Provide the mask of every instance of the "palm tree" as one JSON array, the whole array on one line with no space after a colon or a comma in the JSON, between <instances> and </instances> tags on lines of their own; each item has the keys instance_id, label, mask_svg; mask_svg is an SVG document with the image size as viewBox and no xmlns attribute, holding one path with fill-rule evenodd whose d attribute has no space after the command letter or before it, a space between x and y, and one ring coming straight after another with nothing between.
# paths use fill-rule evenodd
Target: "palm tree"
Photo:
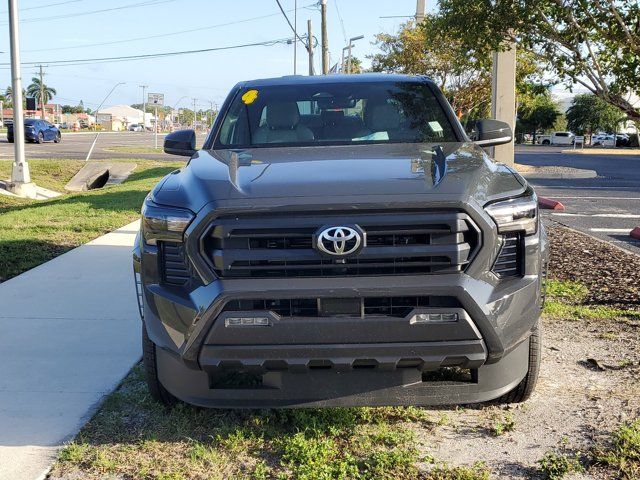
<instances>
[{"instance_id":1,"label":"palm tree","mask_svg":"<svg viewBox=\"0 0 640 480\"><path fill-rule=\"evenodd\" d=\"M13 108L13 94L12 87L10 84L5 90L4 95L6 100L5 101L5 108ZM23 107L25 106L25 102L26 92L24 88L23 90Z\"/></svg>"},{"instance_id":2,"label":"palm tree","mask_svg":"<svg viewBox=\"0 0 640 480\"><path fill-rule=\"evenodd\" d=\"M35 97L37 102L40 103L47 104L58 92L53 88L41 83L40 79L36 77L32 77L32 82L27 88L27 94L32 97ZM43 97L41 100L41 91Z\"/></svg>"}]
</instances>

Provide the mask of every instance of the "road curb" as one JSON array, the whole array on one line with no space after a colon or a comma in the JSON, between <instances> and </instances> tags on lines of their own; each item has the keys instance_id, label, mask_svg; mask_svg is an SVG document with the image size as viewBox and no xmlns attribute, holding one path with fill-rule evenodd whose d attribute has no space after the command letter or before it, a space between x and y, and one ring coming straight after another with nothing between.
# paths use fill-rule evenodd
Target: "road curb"
<instances>
[{"instance_id":1,"label":"road curb","mask_svg":"<svg viewBox=\"0 0 640 480\"><path fill-rule=\"evenodd\" d=\"M566 154L593 155L599 155L622 156L640 156L640 150L636 149L606 149L608 148L598 149L594 148L585 150L577 149L573 150L573 149L562 150L561 153Z\"/></svg>"},{"instance_id":2,"label":"road curb","mask_svg":"<svg viewBox=\"0 0 640 480\"><path fill-rule=\"evenodd\" d=\"M636 227L630 232L630 236L633 238L638 239L640 240L640 226L637 227Z\"/></svg>"},{"instance_id":3,"label":"road curb","mask_svg":"<svg viewBox=\"0 0 640 480\"><path fill-rule=\"evenodd\" d=\"M542 197L538 197L538 204L541 209L561 210L561 211L565 210L565 209L564 205L560 202Z\"/></svg>"}]
</instances>

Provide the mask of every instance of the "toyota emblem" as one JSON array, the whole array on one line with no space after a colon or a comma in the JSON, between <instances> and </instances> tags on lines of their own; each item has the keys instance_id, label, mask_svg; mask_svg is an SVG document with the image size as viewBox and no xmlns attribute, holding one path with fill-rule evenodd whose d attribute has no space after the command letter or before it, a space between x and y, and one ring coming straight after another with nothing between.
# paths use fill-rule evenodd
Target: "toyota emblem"
<instances>
[{"instance_id":1,"label":"toyota emblem","mask_svg":"<svg viewBox=\"0 0 640 480\"><path fill-rule=\"evenodd\" d=\"M358 252L364 245L364 233L358 228L343 226L331 226L320 230L316 237L316 248L321 252L330 256L337 257L344 257Z\"/></svg>"}]
</instances>

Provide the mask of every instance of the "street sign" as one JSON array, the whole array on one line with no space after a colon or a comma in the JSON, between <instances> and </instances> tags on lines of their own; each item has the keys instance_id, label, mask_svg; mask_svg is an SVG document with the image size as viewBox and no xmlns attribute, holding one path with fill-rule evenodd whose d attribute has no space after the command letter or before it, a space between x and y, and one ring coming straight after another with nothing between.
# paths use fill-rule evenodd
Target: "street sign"
<instances>
[{"instance_id":1,"label":"street sign","mask_svg":"<svg viewBox=\"0 0 640 480\"><path fill-rule=\"evenodd\" d=\"M163 106L164 104L164 94L160 93L149 93L148 96L148 104L158 106Z\"/></svg>"}]
</instances>

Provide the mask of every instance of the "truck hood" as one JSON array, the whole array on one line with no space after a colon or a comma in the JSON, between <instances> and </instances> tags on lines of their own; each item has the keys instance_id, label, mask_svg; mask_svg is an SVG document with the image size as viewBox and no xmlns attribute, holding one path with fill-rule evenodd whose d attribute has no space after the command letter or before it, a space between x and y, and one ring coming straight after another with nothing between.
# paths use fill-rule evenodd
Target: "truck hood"
<instances>
[{"instance_id":1,"label":"truck hood","mask_svg":"<svg viewBox=\"0 0 640 480\"><path fill-rule=\"evenodd\" d=\"M524 190L526 182L510 168L492 161L481 148L469 142L435 144L387 144L244 149L199 151L184 168L166 177L154 191L154 201L168 205L189 205L195 212L210 202L227 202L266 198L282 198L313 197L394 196L436 198L443 200L454 198L458 201L473 201L481 205L496 198L517 195Z\"/></svg>"}]
</instances>

